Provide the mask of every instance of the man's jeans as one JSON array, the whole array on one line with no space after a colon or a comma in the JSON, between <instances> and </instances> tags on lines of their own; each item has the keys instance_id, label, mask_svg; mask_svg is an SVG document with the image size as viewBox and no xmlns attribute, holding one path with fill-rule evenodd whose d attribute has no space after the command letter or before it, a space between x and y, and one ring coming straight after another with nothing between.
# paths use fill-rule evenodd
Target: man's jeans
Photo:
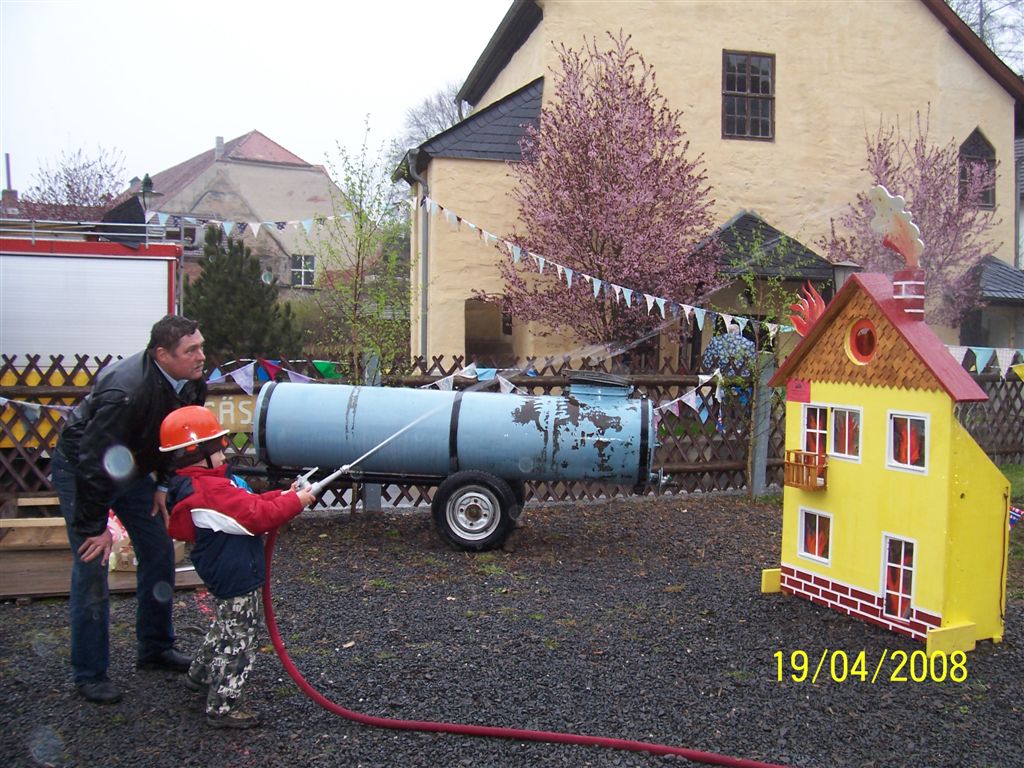
<instances>
[{"instance_id":1,"label":"man's jeans","mask_svg":"<svg viewBox=\"0 0 1024 768\"><path fill-rule=\"evenodd\" d=\"M146 476L126 482L116 492L110 505L129 534L138 563L136 631L138 659L145 659L173 647L175 637L171 617L175 569L173 545L161 515L151 515L155 486L153 478ZM73 522L76 499L75 470L58 450L53 453L52 478L66 524L68 537L73 557L70 594L71 656L75 682L106 679L109 662L109 613L108 568L98 557L87 563L80 560L77 550L86 539L74 530Z\"/></svg>"}]
</instances>

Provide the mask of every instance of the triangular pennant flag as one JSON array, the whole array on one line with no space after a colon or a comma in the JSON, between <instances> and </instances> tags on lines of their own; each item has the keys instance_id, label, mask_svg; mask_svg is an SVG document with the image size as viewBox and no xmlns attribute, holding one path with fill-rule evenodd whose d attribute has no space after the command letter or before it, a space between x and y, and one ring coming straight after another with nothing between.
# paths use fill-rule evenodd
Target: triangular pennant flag
<instances>
[{"instance_id":1,"label":"triangular pennant flag","mask_svg":"<svg viewBox=\"0 0 1024 768\"><path fill-rule=\"evenodd\" d=\"M645 293L644 296L646 303L647 310L648 314L652 311L654 304L655 297Z\"/></svg>"},{"instance_id":2,"label":"triangular pennant flag","mask_svg":"<svg viewBox=\"0 0 1024 768\"><path fill-rule=\"evenodd\" d=\"M665 306L666 300L663 298L656 298L655 300L659 309L661 315L663 319L666 319Z\"/></svg>"},{"instance_id":3,"label":"triangular pennant flag","mask_svg":"<svg viewBox=\"0 0 1024 768\"><path fill-rule=\"evenodd\" d=\"M728 332L729 327L733 320L733 316L725 313L721 313L721 316L724 322L725 328Z\"/></svg>"},{"instance_id":4,"label":"triangular pennant flag","mask_svg":"<svg viewBox=\"0 0 1024 768\"><path fill-rule=\"evenodd\" d=\"M430 212L431 216L436 216L440 209L440 206L435 202L431 200L430 203Z\"/></svg>"},{"instance_id":5,"label":"triangular pennant flag","mask_svg":"<svg viewBox=\"0 0 1024 768\"><path fill-rule=\"evenodd\" d=\"M657 435L660 424L662 420L662 416L660 410L654 409L652 416L652 421L654 433Z\"/></svg>"},{"instance_id":6,"label":"triangular pennant flag","mask_svg":"<svg viewBox=\"0 0 1024 768\"><path fill-rule=\"evenodd\" d=\"M693 313L696 320L697 326L699 330L703 330L704 324L705 314L705 310L698 307L694 307Z\"/></svg>"},{"instance_id":7,"label":"triangular pennant flag","mask_svg":"<svg viewBox=\"0 0 1024 768\"><path fill-rule=\"evenodd\" d=\"M284 369L288 376L290 382L295 383L300 383L314 380L310 377L290 369Z\"/></svg>"},{"instance_id":8,"label":"triangular pennant flag","mask_svg":"<svg viewBox=\"0 0 1024 768\"><path fill-rule=\"evenodd\" d=\"M522 254L521 248L519 246L506 242L512 254L514 264L520 261Z\"/></svg>"},{"instance_id":9,"label":"triangular pennant flag","mask_svg":"<svg viewBox=\"0 0 1024 768\"><path fill-rule=\"evenodd\" d=\"M568 288L571 289L572 286L573 270L567 267L563 270L565 271L565 276Z\"/></svg>"},{"instance_id":10,"label":"triangular pennant flag","mask_svg":"<svg viewBox=\"0 0 1024 768\"><path fill-rule=\"evenodd\" d=\"M735 317L738 323L740 328L740 332L743 333L746 329L749 323L749 319L745 317Z\"/></svg>"},{"instance_id":11,"label":"triangular pennant flag","mask_svg":"<svg viewBox=\"0 0 1024 768\"><path fill-rule=\"evenodd\" d=\"M1009 348L997 348L995 352L1001 376L1005 377L1016 353L1015 349Z\"/></svg>"},{"instance_id":12,"label":"triangular pennant flag","mask_svg":"<svg viewBox=\"0 0 1024 768\"><path fill-rule=\"evenodd\" d=\"M958 364L962 365L968 349L966 346L954 345L947 346L947 348Z\"/></svg>"},{"instance_id":13,"label":"triangular pennant flag","mask_svg":"<svg viewBox=\"0 0 1024 768\"><path fill-rule=\"evenodd\" d=\"M226 236L230 236L235 226L235 222L229 221L224 221L222 225Z\"/></svg>"},{"instance_id":14,"label":"triangular pennant flag","mask_svg":"<svg viewBox=\"0 0 1024 768\"><path fill-rule=\"evenodd\" d=\"M714 378L714 374L698 374L698 380L699 382L698 387L702 387L704 385L713 378Z\"/></svg>"},{"instance_id":15,"label":"triangular pennant flag","mask_svg":"<svg viewBox=\"0 0 1024 768\"><path fill-rule=\"evenodd\" d=\"M539 274L543 274L544 270L545 262L545 258L533 254L534 259L538 266Z\"/></svg>"},{"instance_id":16,"label":"triangular pennant flag","mask_svg":"<svg viewBox=\"0 0 1024 768\"><path fill-rule=\"evenodd\" d=\"M478 375L476 363L472 363L459 371L456 375L465 378L477 378Z\"/></svg>"},{"instance_id":17,"label":"triangular pennant flag","mask_svg":"<svg viewBox=\"0 0 1024 768\"><path fill-rule=\"evenodd\" d=\"M501 393L508 394L516 390L516 386L507 379L499 375L497 377Z\"/></svg>"},{"instance_id":18,"label":"triangular pennant flag","mask_svg":"<svg viewBox=\"0 0 1024 768\"><path fill-rule=\"evenodd\" d=\"M1024 363L1020 363L1012 366L1011 368L1018 376L1020 378L1024 381Z\"/></svg>"},{"instance_id":19,"label":"triangular pennant flag","mask_svg":"<svg viewBox=\"0 0 1024 768\"><path fill-rule=\"evenodd\" d=\"M22 409L22 416L31 424L35 424L41 418L41 408L40 404L18 401L18 405L20 405Z\"/></svg>"},{"instance_id":20,"label":"triangular pennant flag","mask_svg":"<svg viewBox=\"0 0 1024 768\"><path fill-rule=\"evenodd\" d=\"M974 352L976 361L976 372L980 374L985 370L994 353L994 349L989 347L972 347L969 348Z\"/></svg>"},{"instance_id":21,"label":"triangular pennant flag","mask_svg":"<svg viewBox=\"0 0 1024 768\"><path fill-rule=\"evenodd\" d=\"M688 406L696 412L698 411L696 390L690 390L681 397L680 401Z\"/></svg>"},{"instance_id":22,"label":"triangular pennant flag","mask_svg":"<svg viewBox=\"0 0 1024 768\"><path fill-rule=\"evenodd\" d=\"M602 284L601 280L597 278L591 278L594 298L598 298L600 292Z\"/></svg>"},{"instance_id":23,"label":"triangular pennant flag","mask_svg":"<svg viewBox=\"0 0 1024 768\"><path fill-rule=\"evenodd\" d=\"M277 374L281 369L278 361L271 361L263 359L259 359L259 362L271 380L275 379Z\"/></svg>"},{"instance_id":24,"label":"triangular pennant flag","mask_svg":"<svg viewBox=\"0 0 1024 768\"><path fill-rule=\"evenodd\" d=\"M310 234L313 224L313 218L302 220L302 226L305 231L307 235Z\"/></svg>"},{"instance_id":25,"label":"triangular pennant flag","mask_svg":"<svg viewBox=\"0 0 1024 768\"><path fill-rule=\"evenodd\" d=\"M215 367L207 379L207 383L218 383L222 381L226 378L220 371L219 367Z\"/></svg>"},{"instance_id":26,"label":"triangular pennant flag","mask_svg":"<svg viewBox=\"0 0 1024 768\"><path fill-rule=\"evenodd\" d=\"M631 307L632 300L633 290L623 287L622 290L625 301L627 307Z\"/></svg>"},{"instance_id":27,"label":"triangular pennant flag","mask_svg":"<svg viewBox=\"0 0 1024 768\"><path fill-rule=\"evenodd\" d=\"M157 213L157 219L160 226L165 226L168 220L169 215L165 213Z\"/></svg>"},{"instance_id":28,"label":"triangular pennant flag","mask_svg":"<svg viewBox=\"0 0 1024 768\"><path fill-rule=\"evenodd\" d=\"M454 375L450 375L439 380L435 384L438 389L445 391L451 391L453 387L453 383Z\"/></svg>"},{"instance_id":29,"label":"triangular pennant flag","mask_svg":"<svg viewBox=\"0 0 1024 768\"><path fill-rule=\"evenodd\" d=\"M259 222L250 222L249 226L254 238L258 239L263 225Z\"/></svg>"},{"instance_id":30,"label":"triangular pennant flag","mask_svg":"<svg viewBox=\"0 0 1024 768\"><path fill-rule=\"evenodd\" d=\"M254 362L234 371L229 374L234 380L248 395L252 395L254 390L253 383L253 379L256 363Z\"/></svg>"},{"instance_id":31,"label":"triangular pennant flag","mask_svg":"<svg viewBox=\"0 0 1024 768\"><path fill-rule=\"evenodd\" d=\"M615 284L611 284L617 303L621 299L622 287Z\"/></svg>"},{"instance_id":32,"label":"triangular pennant flag","mask_svg":"<svg viewBox=\"0 0 1024 768\"><path fill-rule=\"evenodd\" d=\"M778 324L774 323L768 323L767 326L769 333L770 339L774 339L776 335L780 328Z\"/></svg>"},{"instance_id":33,"label":"triangular pennant flag","mask_svg":"<svg viewBox=\"0 0 1024 768\"><path fill-rule=\"evenodd\" d=\"M331 361L321 360L314 360L313 363L314 367L323 378L328 379L341 379L342 375L337 368L337 364Z\"/></svg>"}]
</instances>

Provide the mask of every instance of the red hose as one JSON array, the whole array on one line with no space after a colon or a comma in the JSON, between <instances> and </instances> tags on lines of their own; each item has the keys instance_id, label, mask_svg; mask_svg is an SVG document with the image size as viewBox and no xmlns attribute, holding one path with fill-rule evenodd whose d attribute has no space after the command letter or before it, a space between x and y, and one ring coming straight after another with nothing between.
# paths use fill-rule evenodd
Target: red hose
<instances>
[{"instance_id":1,"label":"red hose","mask_svg":"<svg viewBox=\"0 0 1024 768\"><path fill-rule=\"evenodd\" d=\"M263 589L264 607L269 634L277 654L288 673L302 691L318 705L330 712L363 725L401 730L448 733L461 735L601 747L630 751L647 752L657 755L676 755L695 762L739 768L787 768L783 766L689 749L639 741L565 733L441 722L404 720L372 716L352 711L329 700L310 685L296 667L287 652L277 627L272 601L271 585L272 559L277 533L277 528L269 533L266 545L266 579Z\"/></svg>"}]
</instances>

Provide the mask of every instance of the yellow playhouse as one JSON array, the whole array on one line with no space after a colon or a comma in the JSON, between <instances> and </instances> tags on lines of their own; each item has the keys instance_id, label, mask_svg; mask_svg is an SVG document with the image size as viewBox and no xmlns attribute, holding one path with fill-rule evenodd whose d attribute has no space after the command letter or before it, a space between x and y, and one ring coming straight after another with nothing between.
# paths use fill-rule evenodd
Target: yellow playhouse
<instances>
[{"instance_id":1,"label":"yellow playhouse","mask_svg":"<svg viewBox=\"0 0 1024 768\"><path fill-rule=\"evenodd\" d=\"M927 643L927 651L972 650L978 640L1002 641L1008 542L1009 483L961 425L953 412L959 402L986 400L986 396L923 320L923 272L913 264L892 280L876 273L852 276L770 381L773 386L787 386L786 453L781 568L763 571L761 591L792 594Z\"/></svg>"}]
</instances>

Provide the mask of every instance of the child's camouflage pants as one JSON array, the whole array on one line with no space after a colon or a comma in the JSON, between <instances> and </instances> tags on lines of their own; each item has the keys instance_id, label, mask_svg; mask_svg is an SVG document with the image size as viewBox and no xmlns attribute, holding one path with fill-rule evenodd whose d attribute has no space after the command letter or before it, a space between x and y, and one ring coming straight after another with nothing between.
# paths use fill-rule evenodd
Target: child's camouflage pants
<instances>
[{"instance_id":1,"label":"child's camouflage pants","mask_svg":"<svg viewBox=\"0 0 1024 768\"><path fill-rule=\"evenodd\" d=\"M188 674L192 679L209 685L206 708L207 714L222 715L230 711L237 705L246 679L254 664L257 647L257 636L263 617L261 591L258 589L244 595L226 599L216 599L216 614L215 619L191 665Z\"/></svg>"}]
</instances>

